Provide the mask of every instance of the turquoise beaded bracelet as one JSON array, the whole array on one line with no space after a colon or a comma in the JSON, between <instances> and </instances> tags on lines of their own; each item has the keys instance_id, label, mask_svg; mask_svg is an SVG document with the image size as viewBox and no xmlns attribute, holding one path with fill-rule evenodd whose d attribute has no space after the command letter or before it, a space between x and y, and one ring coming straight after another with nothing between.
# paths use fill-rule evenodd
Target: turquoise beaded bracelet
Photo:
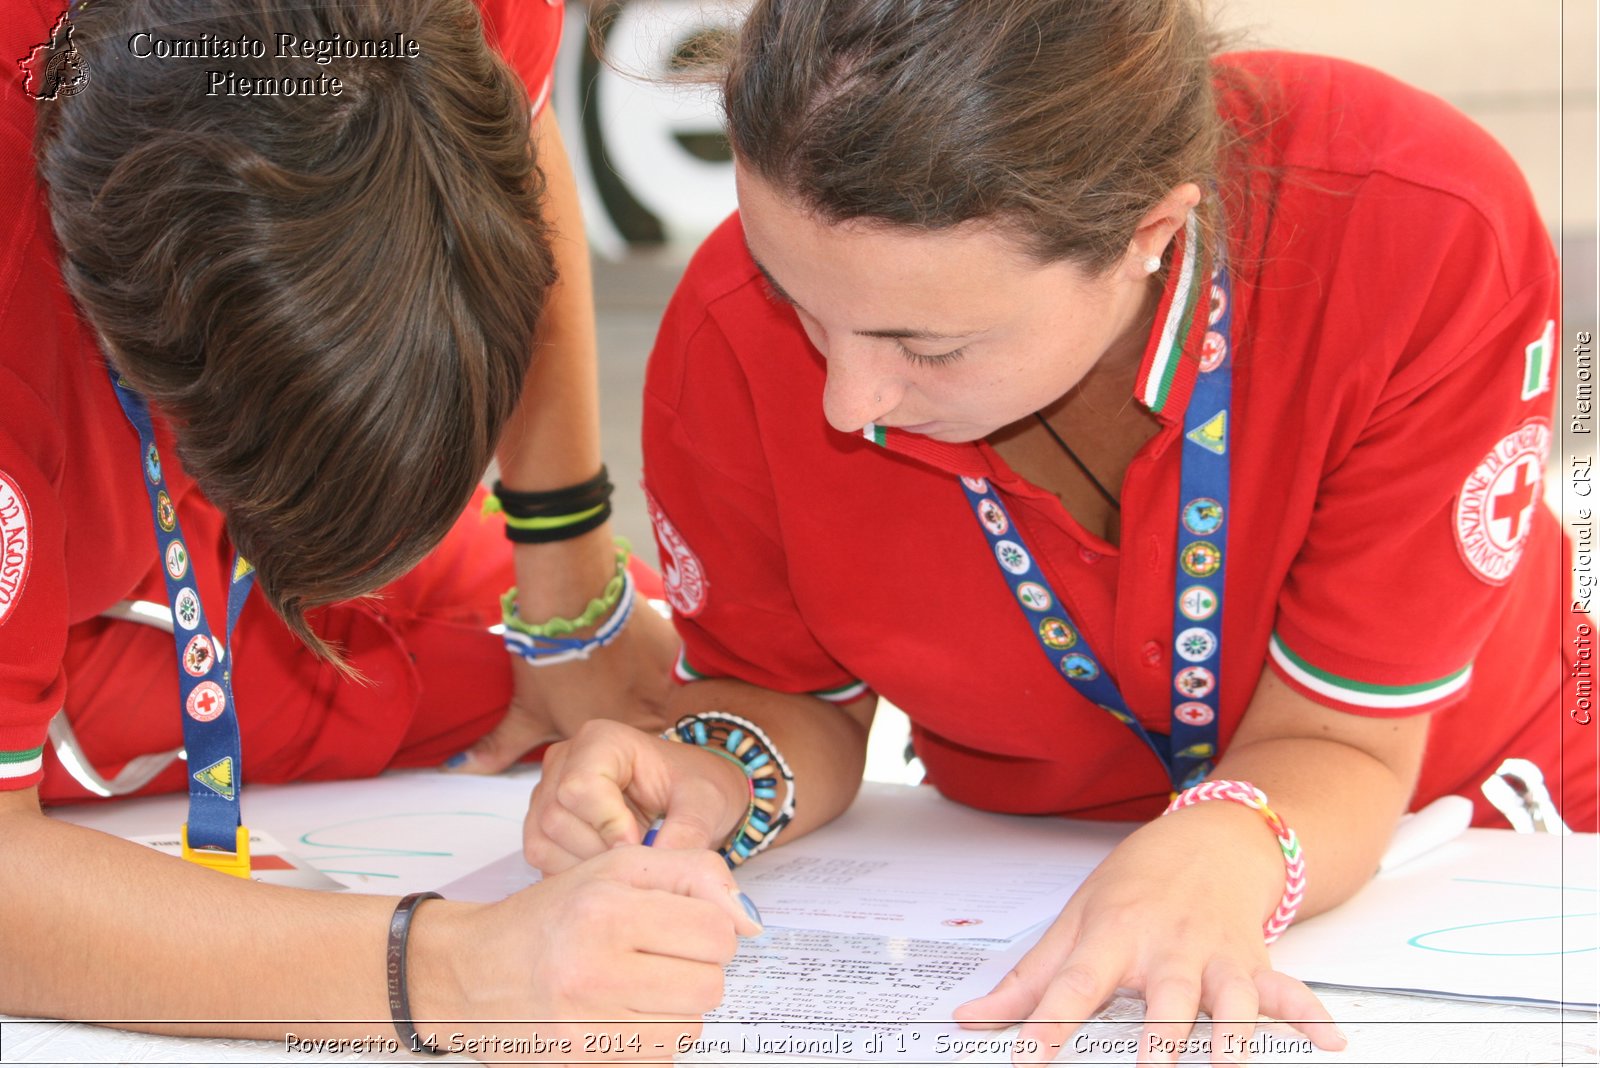
<instances>
[{"instance_id":1,"label":"turquoise beaded bracelet","mask_svg":"<svg viewBox=\"0 0 1600 1068\"><path fill-rule=\"evenodd\" d=\"M751 721L731 713L712 711L685 716L672 728L663 733L663 738L704 748L734 762L747 777L750 789L748 810L720 852L730 868L736 868L746 860L766 849L794 818L796 793L794 777L787 763L765 733ZM787 785L786 795L782 804L777 803L779 777Z\"/></svg>"}]
</instances>

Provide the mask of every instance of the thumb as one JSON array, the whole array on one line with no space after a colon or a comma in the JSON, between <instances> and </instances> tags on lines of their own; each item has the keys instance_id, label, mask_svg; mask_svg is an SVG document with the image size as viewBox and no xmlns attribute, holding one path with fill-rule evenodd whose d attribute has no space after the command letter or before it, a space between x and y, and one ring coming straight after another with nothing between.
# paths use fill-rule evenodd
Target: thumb
<instances>
[{"instance_id":1,"label":"thumb","mask_svg":"<svg viewBox=\"0 0 1600 1068\"><path fill-rule=\"evenodd\" d=\"M734 923L736 932L742 937L756 937L765 930L757 906L742 891L721 856L701 850L666 850L659 848L627 847L614 850L608 855L617 866L616 877L638 889L657 890L707 901L725 912Z\"/></svg>"},{"instance_id":2,"label":"thumb","mask_svg":"<svg viewBox=\"0 0 1600 1068\"><path fill-rule=\"evenodd\" d=\"M654 840L656 847L680 849L718 849L750 813L753 787L748 776L726 760L710 757L709 774L683 774L674 780L660 829ZM701 750L676 746L672 751L675 756L693 756L704 762L708 756Z\"/></svg>"},{"instance_id":3,"label":"thumb","mask_svg":"<svg viewBox=\"0 0 1600 1068\"><path fill-rule=\"evenodd\" d=\"M522 704L513 703L500 723L466 750L444 762L441 769L449 772L487 775L501 772L538 747L558 739L559 735L547 716Z\"/></svg>"}]
</instances>

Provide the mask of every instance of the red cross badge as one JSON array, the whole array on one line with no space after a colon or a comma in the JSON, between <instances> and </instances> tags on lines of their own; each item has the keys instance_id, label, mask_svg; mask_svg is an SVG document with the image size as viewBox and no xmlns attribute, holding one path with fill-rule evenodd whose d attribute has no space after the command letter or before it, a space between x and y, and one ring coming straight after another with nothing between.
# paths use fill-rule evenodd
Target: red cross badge
<instances>
[{"instance_id":1,"label":"red cross badge","mask_svg":"<svg viewBox=\"0 0 1600 1068\"><path fill-rule=\"evenodd\" d=\"M1496 586L1510 579L1531 531L1541 495L1542 477L1551 446L1551 429L1544 419L1529 420L1498 441L1462 484L1454 514L1458 549L1465 563L1481 579Z\"/></svg>"}]
</instances>

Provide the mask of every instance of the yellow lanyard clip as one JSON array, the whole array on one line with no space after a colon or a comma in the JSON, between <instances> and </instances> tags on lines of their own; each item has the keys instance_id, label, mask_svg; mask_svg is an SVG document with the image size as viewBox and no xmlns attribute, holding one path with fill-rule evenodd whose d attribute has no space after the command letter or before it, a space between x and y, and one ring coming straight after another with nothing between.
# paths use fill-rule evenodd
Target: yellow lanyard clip
<instances>
[{"instance_id":1,"label":"yellow lanyard clip","mask_svg":"<svg viewBox=\"0 0 1600 1068\"><path fill-rule=\"evenodd\" d=\"M212 849L192 849L188 840L188 827L186 822L181 828L182 858L224 874L249 879L251 871L248 828L241 824L236 830L236 849L232 854Z\"/></svg>"}]
</instances>

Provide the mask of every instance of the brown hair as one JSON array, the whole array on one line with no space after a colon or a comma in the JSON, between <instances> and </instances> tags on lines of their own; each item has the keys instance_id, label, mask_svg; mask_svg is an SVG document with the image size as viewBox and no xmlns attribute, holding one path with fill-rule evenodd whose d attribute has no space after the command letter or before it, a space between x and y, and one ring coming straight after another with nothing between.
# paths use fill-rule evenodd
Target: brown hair
<instances>
[{"instance_id":1,"label":"brown hair","mask_svg":"<svg viewBox=\"0 0 1600 1068\"><path fill-rule=\"evenodd\" d=\"M995 219L1016 233L1028 250L1042 261L1071 260L1099 272L1125 255L1139 219L1175 186L1191 180L1207 191L1217 184L1219 156L1227 140L1213 93L1210 59L1220 44L1190 0L757 0L725 77L725 101L732 145L743 162L830 222L864 218L912 228L941 229L972 220ZM1214 197L1206 195L1200 213L1202 224L1216 225Z\"/></svg>"},{"instance_id":2,"label":"brown hair","mask_svg":"<svg viewBox=\"0 0 1600 1068\"><path fill-rule=\"evenodd\" d=\"M475 4L467 0L124 0L86 5L74 18L73 40L88 73L82 92L42 106L35 148L69 288L121 370L173 424L182 465L225 516L232 542L255 566L264 595L293 630L322 655L338 656L308 628L305 610L372 591L408 570L440 540L465 506L519 397L553 263L538 206L544 187L531 155L529 102L517 76L487 46ZM308 41L383 41L401 32L418 43L415 59L275 57L280 32ZM263 41L266 56L198 61L137 55L131 38L145 32L193 41ZM340 79L340 94L212 96L208 71L221 67L244 79Z\"/></svg>"}]
</instances>

